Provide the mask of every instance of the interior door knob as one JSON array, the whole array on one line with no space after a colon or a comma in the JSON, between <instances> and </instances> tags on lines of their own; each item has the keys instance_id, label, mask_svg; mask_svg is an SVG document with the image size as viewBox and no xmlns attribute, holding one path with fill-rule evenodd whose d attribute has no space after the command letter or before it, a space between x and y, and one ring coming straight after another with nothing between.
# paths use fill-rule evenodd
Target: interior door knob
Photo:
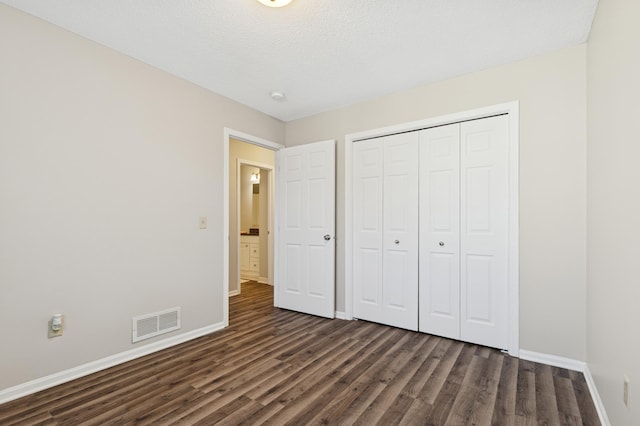
<instances>
[{"instance_id":1,"label":"interior door knob","mask_svg":"<svg viewBox=\"0 0 640 426\"><path fill-rule=\"evenodd\" d=\"M331 237L329 234L325 234L327 235L324 235L324 240L328 241L332 238Z\"/></svg>"},{"instance_id":2,"label":"interior door knob","mask_svg":"<svg viewBox=\"0 0 640 426\"><path fill-rule=\"evenodd\" d=\"M445 245L446 244L442 241L441 240L438 244L440 245L438 246L442 246L441 247Z\"/></svg>"},{"instance_id":3,"label":"interior door knob","mask_svg":"<svg viewBox=\"0 0 640 426\"><path fill-rule=\"evenodd\" d=\"M401 242L399 240L395 240L394 242L395 244L399 244Z\"/></svg>"}]
</instances>

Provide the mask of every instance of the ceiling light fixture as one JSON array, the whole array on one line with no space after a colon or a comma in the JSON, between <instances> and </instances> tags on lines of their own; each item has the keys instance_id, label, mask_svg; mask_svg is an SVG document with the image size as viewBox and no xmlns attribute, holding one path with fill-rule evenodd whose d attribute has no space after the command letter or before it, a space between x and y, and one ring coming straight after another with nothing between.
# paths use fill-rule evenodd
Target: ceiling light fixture
<instances>
[{"instance_id":1,"label":"ceiling light fixture","mask_svg":"<svg viewBox=\"0 0 640 426\"><path fill-rule=\"evenodd\" d=\"M257 0L264 5L271 7L282 7L288 5L293 0Z\"/></svg>"}]
</instances>

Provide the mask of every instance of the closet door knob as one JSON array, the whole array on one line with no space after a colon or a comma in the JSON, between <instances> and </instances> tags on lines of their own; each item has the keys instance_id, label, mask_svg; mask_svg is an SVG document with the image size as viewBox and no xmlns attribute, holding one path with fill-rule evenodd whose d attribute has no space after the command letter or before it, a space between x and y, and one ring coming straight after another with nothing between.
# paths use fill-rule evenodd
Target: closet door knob
<instances>
[{"instance_id":1,"label":"closet door knob","mask_svg":"<svg viewBox=\"0 0 640 426\"><path fill-rule=\"evenodd\" d=\"M399 244L401 242L399 240L395 240L394 242L395 244Z\"/></svg>"},{"instance_id":2,"label":"closet door knob","mask_svg":"<svg viewBox=\"0 0 640 426\"><path fill-rule=\"evenodd\" d=\"M331 237L329 234L325 234L327 235L324 235L324 240L328 241L332 238Z\"/></svg>"},{"instance_id":3,"label":"closet door knob","mask_svg":"<svg viewBox=\"0 0 640 426\"><path fill-rule=\"evenodd\" d=\"M438 246L442 246L441 247L445 245L446 244L442 241L441 240L438 244L440 245Z\"/></svg>"}]
</instances>

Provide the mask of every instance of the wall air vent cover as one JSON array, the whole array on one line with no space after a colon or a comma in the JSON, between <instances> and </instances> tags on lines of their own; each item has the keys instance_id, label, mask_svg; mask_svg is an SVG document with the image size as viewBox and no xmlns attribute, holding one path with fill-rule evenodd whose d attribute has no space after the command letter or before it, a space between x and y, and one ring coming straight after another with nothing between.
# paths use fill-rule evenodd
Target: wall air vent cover
<instances>
[{"instance_id":1,"label":"wall air vent cover","mask_svg":"<svg viewBox=\"0 0 640 426\"><path fill-rule=\"evenodd\" d=\"M180 329L180 307L170 309L158 312L135 317L132 319L132 341L133 343L163 334Z\"/></svg>"}]
</instances>

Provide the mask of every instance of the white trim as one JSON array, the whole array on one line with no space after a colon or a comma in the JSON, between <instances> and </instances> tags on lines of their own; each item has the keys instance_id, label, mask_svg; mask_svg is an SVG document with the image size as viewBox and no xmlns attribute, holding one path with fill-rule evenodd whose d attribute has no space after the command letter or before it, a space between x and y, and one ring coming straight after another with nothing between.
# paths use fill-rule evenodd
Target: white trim
<instances>
[{"instance_id":1,"label":"white trim","mask_svg":"<svg viewBox=\"0 0 640 426\"><path fill-rule=\"evenodd\" d=\"M223 176L222 180L223 184L223 213L222 246L222 251L223 255L222 260L223 265L222 272L222 280L223 288L222 301L223 323L225 327L229 325L229 261L229 247L230 243L229 220L229 154L229 141L232 131L225 127L223 141L223 166L222 170Z\"/></svg>"},{"instance_id":2,"label":"white trim","mask_svg":"<svg viewBox=\"0 0 640 426\"><path fill-rule=\"evenodd\" d=\"M223 234L222 236L223 270L222 274L223 292L222 302L223 306L223 321L225 328L229 323L229 306L228 302L229 294L229 244L230 240L229 219L229 152L230 138L237 139L255 145L276 151L285 147L283 145L236 130L225 127L223 139L223 166L222 170L223 198L222 202L223 210ZM275 239L277 236L276 228L272 228L274 235L273 253L274 263L277 254L275 250ZM273 183L271 189L271 194L273 194Z\"/></svg>"},{"instance_id":3,"label":"white trim","mask_svg":"<svg viewBox=\"0 0 640 426\"><path fill-rule=\"evenodd\" d=\"M601 424L605 426L610 426L610 422L606 413L605 407L597 389L595 382L591 374L587 363L578 360L552 355L526 350L520 350L520 359L544 364L576 371L580 372L583 374L600 420Z\"/></svg>"},{"instance_id":4,"label":"white trim","mask_svg":"<svg viewBox=\"0 0 640 426\"><path fill-rule=\"evenodd\" d=\"M274 284L270 283L268 277L258 277L257 280L258 283L272 285Z\"/></svg>"},{"instance_id":5,"label":"white trim","mask_svg":"<svg viewBox=\"0 0 640 426\"><path fill-rule=\"evenodd\" d=\"M352 236L353 225L352 220L352 149L353 142L366 139L421 129L491 116L505 113L509 115L509 247L509 344L508 351L510 355L518 357L519 353L519 199L518 195L519 187L519 101L505 103L457 113L386 127L345 135L345 186L344 190L345 214L345 233L344 237L345 247L345 263L344 274L345 296L345 313L346 319L353 319L353 278L352 261L353 257Z\"/></svg>"},{"instance_id":6,"label":"white trim","mask_svg":"<svg viewBox=\"0 0 640 426\"><path fill-rule=\"evenodd\" d=\"M520 359L544 364L576 371L584 373L586 366L585 362L573 359L526 350L520 350Z\"/></svg>"},{"instance_id":7,"label":"white trim","mask_svg":"<svg viewBox=\"0 0 640 426\"><path fill-rule=\"evenodd\" d=\"M610 426L611 424L608 418L603 401L602 400L597 389L595 382L591 374L587 364L583 373L591 395L593 401L600 420L601 424L605 426Z\"/></svg>"},{"instance_id":8,"label":"white trim","mask_svg":"<svg viewBox=\"0 0 640 426\"><path fill-rule=\"evenodd\" d=\"M476 119L484 118L495 115L504 114L512 114L513 108L517 109L519 105L519 100L505 103L489 106L476 109L429 118L406 123L368 130L356 133L349 134L345 136L346 140L351 142L400 133L404 132L413 131L438 126Z\"/></svg>"},{"instance_id":9,"label":"white trim","mask_svg":"<svg viewBox=\"0 0 640 426\"><path fill-rule=\"evenodd\" d=\"M255 145L261 146L268 149L276 151L284 148L285 146L281 144L274 142L255 136L225 127L224 129L226 142L228 143L230 137L250 144Z\"/></svg>"},{"instance_id":10,"label":"white trim","mask_svg":"<svg viewBox=\"0 0 640 426\"><path fill-rule=\"evenodd\" d=\"M235 296L240 294L240 290L236 290L232 291L229 291L228 293L228 297L230 297Z\"/></svg>"},{"instance_id":11,"label":"white trim","mask_svg":"<svg viewBox=\"0 0 640 426\"><path fill-rule=\"evenodd\" d=\"M222 321L208 326L139 347L78 366L5 389L0 390L0 404L8 402L70 381L135 359L203 336L222 329L226 326Z\"/></svg>"},{"instance_id":12,"label":"white trim","mask_svg":"<svg viewBox=\"0 0 640 426\"><path fill-rule=\"evenodd\" d=\"M335 318L337 319L346 320L347 318L346 313L342 311L335 311Z\"/></svg>"},{"instance_id":13,"label":"white trim","mask_svg":"<svg viewBox=\"0 0 640 426\"><path fill-rule=\"evenodd\" d=\"M278 288L276 284L280 283L278 261L278 250L280 243L279 239L280 235L280 230L279 217L280 211L279 202L279 193L278 188L280 188L280 173L279 154L277 151L275 157L275 171L273 180L275 187L273 194L274 232L273 238L274 246L274 258L273 281L273 298L275 307L279 307L279 299Z\"/></svg>"},{"instance_id":14,"label":"white trim","mask_svg":"<svg viewBox=\"0 0 640 426\"><path fill-rule=\"evenodd\" d=\"M519 310L520 306L519 287L519 148L520 144L519 135L519 124L520 120L519 109L519 101L508 104L509 124L509 141L508 145L509 157L509 180L508 184L509 198L509 225L508 229L509 235L508 247L509 251L508 269L509 291L509 355L519 357L520 346L519 341Z\"/></svg>"}]
</instances>

